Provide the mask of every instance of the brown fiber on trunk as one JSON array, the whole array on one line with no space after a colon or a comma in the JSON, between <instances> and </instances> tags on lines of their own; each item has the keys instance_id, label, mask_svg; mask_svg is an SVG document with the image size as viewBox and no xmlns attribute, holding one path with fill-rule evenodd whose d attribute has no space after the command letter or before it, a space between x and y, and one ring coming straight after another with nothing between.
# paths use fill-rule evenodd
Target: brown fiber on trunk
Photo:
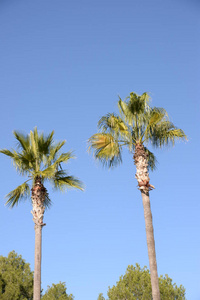
<instances>
[{"instance_id":1,"label":"brown fiber on trunk","mask_svg":"<svg viewBox=\"0 0 200 300\"><path fill-rule=\"evenodd\" d=\"M40 300L41 298L41 266L42 250L41 252L42 246L42 228L45 224L43 223L43 219L45 208L44 204L46 192L47 192L41 181L40 177L36 177L35 183L32 189L32 205L33 209L32 210L33 220L35 224L35 256L34 277L34 283L33 300Z\"/></svg>"},{"instance_id":2,"label":"brown fiber on trunk","mask_svg":"<svg viewBox=\"0 0 200 300\"><path fill-rule=\"evenodd\" d=\"M137 143L135 147L135 152L133 157L135 165L136 165L136 174L135 176L138 182L139 189L148 191L149 180L148 165L148 155L145 150L143 144Z\"/></svg>"},{"instance_id":3,"label":"brown fiber on trunk","mask_svg":"<svg viewBox=\"0 0 200 300\"><path fill-rule=\"evenodd\" d=\"M146 235L148 251L149 263L151 279L152 292L153 300L160 300L160 296L158 276L157 270L156 253L155 248L154 233L153 226L151 209L150 205L149 192L154 187L149 184L148 159L148 155L145 150L143 144L137 143L135 147L134 160L136 167L136 174L135 176L138 182L138 185L142 195L142 197L144 212Z\"/></svg>"}]
</instances>

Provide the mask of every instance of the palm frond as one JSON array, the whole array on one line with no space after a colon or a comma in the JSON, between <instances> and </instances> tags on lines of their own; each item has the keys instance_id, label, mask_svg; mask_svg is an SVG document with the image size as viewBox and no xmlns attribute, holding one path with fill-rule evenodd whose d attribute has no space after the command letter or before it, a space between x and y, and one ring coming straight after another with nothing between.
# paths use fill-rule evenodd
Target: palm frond
<instances>
[{"instance_id":1,"label":"palm frond","mask_svg":"<svg viewBox=\"0 0 200 300\"><path fill-rule=\"evenodd\" d=\"M144 93L140 96L133 92L131 92L129 97L127 97L125 101L127 104L128 111L133 115L141 115L150 110L150 105L149 107L150 98L148 94L149 93ZM127 100L128 98L128 102Z\"/></svg>"},{"instance_id":2,"label":"palm frond","mask_svg":"<svg viewBox=\"0 0 200 300\"><path fill-rule=\"evenodd\" d=\"M187 140L187 136L185 135L184 131L176 127L172 122L168 121L164 121L159 124L152 130L151 139L152 145L156 147L160 147L170 145L170 144L174 146L175 142L178 140Z\"/></svg>"},{"instance_id":3,"label":"palm frond","mask_svg":"<svg viewBox=\"0 0 200 300\"><path fill-rule=\"evenodd\" d=\"M55 148L52 146L53 142L54 131L53 131L47 136L45 136L43 132L39 134L37 128L38 127L35 127L33 133L31 130L29 136L31 144L31 151L33 154L35 162L35 171L37 172L39 171L41 167L41 163L43 162L44 164L49 166L52 162L49 163L49 156L52 148Z\"/></svg>"},{"instance_id":4,"label":"palm frond","mask_svg":"<svg viewBox=\"0 0 200 300\"><path fill-rule=\"evenodd\" d=\"M7 155L5 156L8 156L13 159L15 157L15 153L7 149L2 149L1 148L0 153Z\"/></svg>"},{"instance_id":5,"label":"palm frond","mask_svg":"<svg viewBox=\"0 0 200 300\"><path fill-rule=\"evenodd\" d=\"M56 164L52 164L54 165L51 165L45 169L41 171L35 172L34 173L34 177L36 178L38 176L44 179L52 179L50 178L54 177L55 173L56 172L58 168Z\"/></svg>"},{"instance_id":6,"label":"palm frond","mask_svg":"<svg viewBox=\"0 0 200 300\"><path fill-rule=\"evenodd\" d=\"M34 155L35 160L36 162L36 166L39 162L38 159L39 161L38 145L38 134L36 134L36 130L33 131L35 132L30 131L30 135L31 149ZM37 165L37 171L38 169L39 165L38 167Z\"/></svg>"},{"instance_id":7,"label":"palm frond","mask_svg":"<svg viewBox=\"0 0 200 300\"><path fill-rule=\"evenodd\" d=\"M26 134L24 134L18 131L13 131L13 133L18 142L18 148L21 148L23 150L28 151L26 150L30 147L30 143L29 136Z\"/></svg>"},{"instance_id":8,"label":"palm frond","mask_svg":"<svg viewBox=\"0 0 200 300\"><path fill-rule=\"evenodd\" d=\"M93 150L95 158L102 162L105 166L112 167L122 162L121 153L121 148L117 140L115 140L113 136L111 134L107 133L97 133L99 134L95 134L88 140L89 146L89 151Z\"/></svg>"},{"instance_id":9,"label":"palm frond","mask_svg":"<svg viewBox=\"0 0 200 300\"><path fill-rule=\"evenodd\" d=\"M160 122L164 120L168 120L168 116L167 111L163 108L159 108L155 107L150 111L149 116L148 125L150 126L154 126L158 124Z\"/></svg>"},{"instance_id":10,"label":"palm frond","mask_svg":"<svg viewBox=\"0 0 200 300\"><path fill-rule=\"evenodd\" d=\"M13 159L13 163L16 168L17 171L22 175L29 174L30 172L31 171L35 169L35 160L33 156L33 153L28 151L20 153L14 151L15 157Z\"/></svg>"},{"instance_id":11,"label":"palm frond","mask_svg":"<svg viewBox=\"0 0 200 300\"><path fill-rule=\"evenodd\" d=\"M145 147L145 150L148 155L148 166L151 171L155 170L156 168L156 164L157 166L158 162L155 156L150 150Z\"/></svg>"},{"instance_id":12,"label":"palm frond","mask_svg":"<svg viewBox=\"0 0 200 300\"><path fill-rule=\"evenodd\" d=\"M144 93L140 96L135 93L130 93L130 96L128 97L123 101L119 97L118 105L120 113L131 129L133 132L133 127L134 129L136 141L140 139L144 131L144 126L146 122L147 116L150 110L149 101L150 103L150 98L148 94L149 93Z\"/></svg>"},{"instance_id":13,"label":"palm frond","mask_svg":"<svg viewBox=\"0 0 200 300\"><path fill-rule=\"evenodd\" d=\"M6 205L13 207L18 205L19 201L24 198L25 200L30 194L30 188L26 181L21 185L19 186L8 194L6 196L7 200Z\"/></svg>"},{"instance_id":14,"label":"palm frond","mask_svg":"<svg viewBox=\"0 0 200 300\"><path fill-rule=\"evenodd\" d=\"M73 176L67 176L67 175L66 171L62 170L60 170L56 172L54 178L53 177L52 182L55 188L63 191L70 188L74 188L78 189L83 190L83 184L80 180Z\"/></svg>"},{"instance_id":15,"label":"palm frond","mask_svg":"<svg viewBox=\"0 0 200 300\"><path fill-rule=\"evenodd\" d=\"M123 99L119 98L118 105L118 106L120 113L125 120L128 124L130 126L132 126L134 121L135 121L135 117L130 110L128 106L128 104L121 100Z\"/></svg>"},{"instance_id":16,"label":"palm frond","mask_svg":"<svg viewBox=\"0 0 200 300\"><path fill-rule=\"evenodd\" d=\"M154 107L154 108L144 114L144 117L142 121L143 123L143 129L144 127L143 133L141 137L142 139L144 135L144 137L146 141L154 134L154 129L155 131L158 125L165 121L168 121L168 115L165 109L161 108L158 108Z\"/></svg>"},{"instance_id":17,"label":"palm frond","mask_svg":"<svg viewBox=\"0 0 200 300\"><path fill-rule=\"evenodd\" d=\"M0 149L0 153L2 153L11 158L13 162L13 164L18 172L22 175L27 174L30 167L30 160L27 159L26 154L26 152L24 156L23 154L16 151L15 150L11 151L6 149L2 149L1 151Z\"/></svg>"},{"instance_id":18,"label":"palm frond","mask_svg":"<svg viewBox=\"0 0 200 300\"><path fill-rule=\"evenodd\" d=\"M47 209L51 207L52 203L51 198L50 200L49 195L46 191L44 203L46 209L47 207Z\"/></svg>"},{"instance_id":19,"label":"palm frond","mask_svg":"<svg viewBox=\"0 0 200 300\"><path fill-rule=\"evenodd\" d=\"M66 152L68 153L63 153L58 157L54 163L50 165L46 168L43 170L37 171L39 172L34 172L34 177L40 176L41 178L46 179L52 179L55 175L55 174L61 167L61 163L67 163L69 159L74 158L74 157L71 152Z\"/></svg>"},{"instance_id":20,"label":"palm frond","mask_svg":"<svg viewBox=\"0 0 200 300\"><path fill-rule=\"evenodd\" d=\"M140 96L139 97L141 102L142 100L144 107L145 112L146 111L149 111L150 109L150 104L149 106L151 98L150 97L148 93L146 92L145 92Z\"/></svg>"},{"instance_id":21,"label":"palm frond","mask_svg":"<svg viewBox=\"0 0 200 300\"><path fill-rule=\"evenodd\" d=\"M55 162L56 158L56 157L58 153L61 148L62 147L63 147L66 142L67 141L63 141L56 143L57 144L51 146L49 150L49 155L47 156L45 156L45 160L44 163L45 165L49 165Z\"/></svg>"},{"instance_id":22,"label":"palm frond","mask_svg":"<svg viewBox=\"0 0 200 300\"><path fill-rule=\"evenodd\" d=\"M41 132L38 138L38 150L40 154L44 156L49 155L50 152L52 147L53 141L54 131L52 131L48 136L44 136L44 135L43 131L42 134Z\"/></svg>"},{"instance_id":23,"label":"palm frond","mask_svg":"<svg viewBox=\"0 0 200 300\"><path fill-rule=\"evenodd\" d=\"M134 144L135 144L139 137L139 128L136 126L132 126L131 130L132 140Z\"/></svg>"},{"instance_id":24,"label":"palm frond","mask_svg":"<svg viewBox=\"0 0 200 300\"><path fill-rule=\"evenodd\" d=\"M98 123L98 127L104 132L110 131L117 132L126 133L128 131L128 127L127 126L122 119L118 116L114 114L107 114L107 115L102 117L99 121Z\"/></svg>"},{"instance_id":25,"label":"palm frond","mask_svg":"<svg viewBox=\"0 0 200 300\"><path fill-rule=\"evenodd\" d=\"M58 166L62 163L66 163L70 160L68 159L73 159L76 157L71 153L73 152L65 152L67 153L63 153L58 157L57 157L54 163L54 164Z\"/></svg>"}]
</instances>

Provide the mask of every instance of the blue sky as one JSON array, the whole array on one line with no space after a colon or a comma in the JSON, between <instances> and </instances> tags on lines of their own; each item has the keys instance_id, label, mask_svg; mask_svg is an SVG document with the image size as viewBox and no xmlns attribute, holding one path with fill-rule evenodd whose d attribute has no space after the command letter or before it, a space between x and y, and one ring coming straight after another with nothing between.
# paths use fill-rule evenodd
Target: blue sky
<instances>
[{"instance_id":1,"label":"blue sky","mask_svg":"<svg viewBox=\"0 0 200 300\"><path fill-rule=\"evenodd\" d=\"M77 158L67 165L68 172L82 179L86 187L84 192L71 190L64 194L54 193L47 185L54 206L44 214L46 225L43 230L42 286L45 291L47 286L60 281L66 282L69 293L73 293L76 300L95 300L101 291L105 297L109 286L113 286L129 265L138 262L141 266L148 265L148 260L142 202L140 194L136 187L135 168L131 155L124 150L123 164L111 172L105 169L87 153L87 139L96 132L99 118L109 112L117 112L118 94L123 99L133 91L139 94L149 92L152 98L152 106L165 107L174 123L188 134L188 143L179 143L173 148L154 151L159 162L156 172L150 174L151 182L156 188L151 194L151 201L159 274L168 274L178 285L183 284L186 289L186 297L190 300L200 300L199 281L200 258L199 221L198 168L199 164L199 117L200 41L200 2L193 0L173 0L91 1L37 0L33 1L21 0L0 1L0 63L1 135L0 148L11 148L16 146L12 130L30 131L37 125L38 129L48 133L54 129L56 141L67 139L64 151L74 150ZM20 254L34 267L34 227L31 213L31 203L27 201L12 210L4 206L6 194L24 181L17 175L10 161L1 154L0 159L1 168L0 211L1 241L0 254L6 255L13 250Z\"/></svg>"}]
</instances>

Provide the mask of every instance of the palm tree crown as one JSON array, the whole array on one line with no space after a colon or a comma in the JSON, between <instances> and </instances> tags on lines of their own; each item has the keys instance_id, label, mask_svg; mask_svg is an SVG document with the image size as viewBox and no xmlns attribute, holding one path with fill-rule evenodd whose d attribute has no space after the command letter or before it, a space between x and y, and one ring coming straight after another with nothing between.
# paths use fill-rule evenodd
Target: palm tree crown
<instances>
[{"instance_id":1,"label":"palm tree crown","mask_svg":"<svg viewBox=\"0 0 200 300\"><path fill-rule=\"evenodd\" d=\"M186 136L182 130L175 127L175 125L169 120L168 115L165 109L156 107L152 108L149 106L150 98L148 94L144 93L140 96L135 93L130 93L130 96L123 101L119 97L118 106L120 114L118 115L112 113L102 117L98 122L98 126L100 130L100 133L94 134L89 140L89 149L93 149L95 157L103 163L110 167L122 162L122 147L126 145L131 153L134 153L138 144L143 145L146 153L148 156L148 166L153 170L155 167L155 157L151 151L147 147L148 143L155 147L161 147L170 144L174 145L175 141L179 139L186 139Z\"/></svg>"},{"instance_id":2,"label":"palm tree crown","mask_svg":"<svg viewBox=\"0 0 200 300\"><path fill-rule=\"evenodd\" d=\"M82 189L82 185L80 181L74 177L68 175L66 171L62 169L61 163L67 163L69 159L74 158L71 152L68 152L60 154L59 152L61 148L65 143L65 140L57 143L53 141L54 131L52 131L47 137L42 133L38 133L37 127L29 134L25 135L16 131L13 132L16 139L18 148L17 151L4 149L0 150L0 152L11 158L16 169L21 175L27 175L28 179L22 184L8 194L6 204L12 207L18 204L21 199L29 197L31 189L28 182L32 180L32 187L39 178L42 183L49 179L54 188L62 190L69 187ZM45 198L44 203L47 207L52 203L47 192L45 192Z\"/></svg>"}]
</instances>

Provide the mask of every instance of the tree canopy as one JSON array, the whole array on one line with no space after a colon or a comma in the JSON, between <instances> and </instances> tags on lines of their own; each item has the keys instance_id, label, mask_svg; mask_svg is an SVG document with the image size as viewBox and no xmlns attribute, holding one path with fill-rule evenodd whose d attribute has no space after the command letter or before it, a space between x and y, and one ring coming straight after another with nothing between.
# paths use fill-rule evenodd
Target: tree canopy
<instances>
[{"instance_id":1,"label":"tree canopy","mask_svg":"<svg viewBox=\"0 0 200 300\"><path fill-rule=\"evenodd\" d=\"M74 298L74 296L72 294L68 295L66 291L67 290L66 285L64 282L61 282L57 284L52 284L52 287L48 286L47 290L42 298L42 300L73 300Z\"/></svg>"},{"instance_id":2,"label":"tree canopy","mask_svg":"<svg viewBox=\"0 0 200 300\"><path fill-rule=\"evenodd\" d=\"M125 274L119 278L119 281L113 287L109 287L107 295L108 295L108 300L152 300L152 295L151 286L150 273L147 267L141 268L139 264L136 264L136 266L130 265L128 267ZM174 283L173 283L171 278L167 275L163 276L161 275L159 278L159 286L160 290L161 300L185 300L185 289L181 284L179 287ZM100 299L105 299L102 294L99 294Z\"/></svg>"},{"instance_id":3,"label":"tree canopy","mask_svg":"<svg viewBox=\"0 0 200 300\"><path fill-rule=\"evenodd\" d=\"M100 293L97 299L98 300L105 300L104 296L103 298L103 293Z\"/></svg>"},{"instance_id":4,"label":"tree canopy","mask_svg":"<svg viewBox=\"0 0 200 300\"><path fill-rule=\"evenodd\" d=\"M30 194L31 188L28 182L32 180L34 184L37 178L41 178L42 182L49 181L55 189L60 190L71 188L83 189L81 181L74 177L69 175L62 167L62 163L67 163L70 159L75 158L71 152L60 153L60 150L64 145L66 141L54 142L54 130L49 135L45 136L43 132L38 132L37 127L35 127L33 131L30 131L30 134L22 134L21 132L15 131L13 133L17 141L17 150L12 149L11 151L7 149L1 149L0 152L11 158L16 169L20 175L25 175L29 178L25 182L12 191L6 196L7 200L6 204L12 207L16 206L23 199L29 198ZM52 203L47 192L45 193L45 205L48 206Z\"/></svg>"},{"instance_id":5,"label":"tree canopy","mask_svg":"<svg viewBox=\"0 0 200 300\"><path fill-rule=\"evenodd\" d=\"M118 102L119 114L109 113L101 118L98 123L99 132L93 135L89 139L89 150L93 150L95 158L102 162L105 166L112 167L122 162L122 151L124 147L127 147L132 154L135 153L136 144L140 144L144 145L146 153L148 154L148 163L151 170L155 169L156 160L152 152L146 147L150 145L156 148L161 148L170 144L174 145L177 140L183 140L187 138L184 132L173 124L169 119L167 112L164 108L153 107L149 106L150 100L149 94L145 92L140 96L133 92L123 101L120 97Z\"/></svg>"},{"instance_id":6,"label":"tree canopy","mask_svg":"<svg viewBox=\"0 0 200 300\"><path fill-rule=\"evenodd\" d=\"M19 255L14 250L8 254L8 257L0 256L0 300L33 300L33 273L30 268L30 265ZM139 264L134 265L136 266L131 265L127 267L126 273L120 277L118 282L112 287L108 287L108 300L152 300L150 273L147 267L141 268ZM162 276L159 277L159 283L161 298L161 300L185 300L185 288L181 285L177 286L168 275ZM60 282L48 287L45 293L42 297L42 300L74 300L74 296L71 294L67 294L67 290L65 282ZM101 292L96 300L106 300Z\"/></svg>"},{"instance_id":7,"label":"tree canopy","mask_svg":"<svg viewBox=\"0 0 200 300\"><path fill-rule=\"evenodd\" d=\"M21 255L18 255L14 250L8 254L8 257L0 256L0 300L32 300L33 290L33 273L30 268L29 264L25 262Z\"/></svg>"}]
</instances>

